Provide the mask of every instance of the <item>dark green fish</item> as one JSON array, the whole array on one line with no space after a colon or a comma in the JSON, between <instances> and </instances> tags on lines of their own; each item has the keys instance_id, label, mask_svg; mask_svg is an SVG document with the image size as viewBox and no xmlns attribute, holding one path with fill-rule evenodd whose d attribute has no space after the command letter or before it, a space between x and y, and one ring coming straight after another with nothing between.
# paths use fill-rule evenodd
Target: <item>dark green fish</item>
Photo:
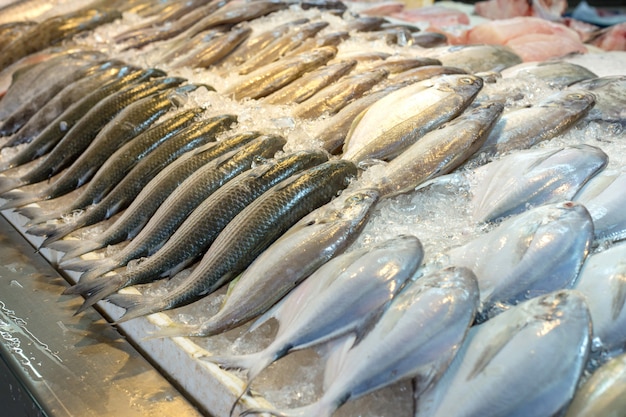
<instances>
[{"instance_id":1,"label":"dark green fish","mask_svg":"<svg viewBox=\"0 0 626 417\"><path fill-rule=\"evenodd\" d=\"M112 10L83 9L76 12L50 18L27 30L23 34L7 45L0 52L0 71L21 58L33 53L39 51L81 32L91 30L103 24L111 22L122 17L120 11Z\"/></svg>"},{"instance_id":2,"label":"dark green fish","mask_svg":"<svg viewBox=\"0 0 626 417\"><path fill-rule=\"evenodd\" d=\"M95 239L77 242L67 241L55 242L53 246L66 252L65 258L70 259L91 251L134 238L173 191L198 169L225 155L232 155L237 149L253 140L261 134L257 132L247 132L229 137L223 140L187 154L179 158L148 182L130 205L115 223ZM76 262L62 262L63 268L72 270L85 271L93 269L97 266L94 261L84 261L80 260Z\"/></svg>"},{"instance_id":3,"label":"dark green fish","mask_svg":"<svg viewBox=\"0 0 626 417\"><path fill-rule=\"evenodd\" d=\"M322 152L301 152L286 156L242 173L217 190L197 207L158 251L144 260L135 268L129 268L112 277L102 276L95 282L88 281L83 284L83 278L77 286L77 293L89 294L80 311L122 288L140 283L149 282L161 277L171 275L189 265L206 251L217 236L235 216L272 186L298 172L327 161L327 157Z\"/></svg>"},{"instance_id":4,"label":"dark green fish","mask_svg":"<svg viewBox=\"0 0 626 417\"><path fill-rule=\"evenodd\" d=\"M221 232L191 274L174 290L158 299L147 297L116 294L109 297L110 301L126 309L126 313L117 322L124 321L147 314L179 307L193 302L214 291L243 271L260 253L305 215L330 201L340 190L344 189L357 172L356 166L350 162L342 160L335 160L318 165L279 183L263 194L238 214Z\"/></svg>"},{"instance_id":5,"label":"dark green fish","mask_svg":"<svg viewBox=\"0 0 626 417\"><path fill-rule=\"evenodd\" d=\"M61 141L65 134L95 106L106 98L109 98L124 88L151 78L165 75L162 71L153 69L141 70L128 67L120 70L116 78L86 96L66 109L23 149L6 163L0 164L0 169L3 170L21 165L31 161L47 153Z\"/></svg>"},{"instance_id":6,"label":"dark green fish","mask_svg":"<svg viewBox=\"0 0 626 417\"><path fill-rule=\"evenodd\" d=\"M84 151L94 139L102 128L130 104L137 100L147 97L157 92L174 87L186 81L185 79L177 77L167 77L153 80L136 85L132 85L102 100L82 117L68 132L53 150L38 164L25 174L18 178L4 178L0 183L0 192L4 192L22 185L31 184L49 179L53 175L68 165Z\"/></svg>"},{"instance_id":7,"label":"dark green fish","mask_svg":"<svg viewBox=\"0 0 626 417\"><path fill-rule=\"evenodd\" d=\"M176 135L176 140L170 139L138 164L131 171L104 199L97 204L89 207L86 211L73 222L55 226L43 226L29 229L28 232L32 234L43 234L49 237L41 245L46 245L59 239L79 228L107 219L130 204L149 181L162 169L184 153L207 143L215 141L215 136L229 128L236 120L235 116L226 115L217 117L196 123ZM68 212L64 210L56 217ZM33 223L37 222L36 218Z\"/></svg>"}]
</instances>

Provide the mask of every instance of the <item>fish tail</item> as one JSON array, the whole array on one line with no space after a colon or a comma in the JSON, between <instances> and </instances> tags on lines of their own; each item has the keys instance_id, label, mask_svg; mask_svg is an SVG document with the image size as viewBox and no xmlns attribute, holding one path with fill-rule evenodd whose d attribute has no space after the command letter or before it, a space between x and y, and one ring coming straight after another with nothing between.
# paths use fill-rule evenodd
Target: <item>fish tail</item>
<instances>
[{"instance_id":1,"label":"fish tail","mask_svg":"<svg viewBox=\"0 0 626 417\"><path fill-rule=\"evenodd\" d=\"M92 260L92 266L85 270L80 279L83 281L92 280L104 275L109 272L120 266L122 266L113 258L107 258L100 260L94 265Z\"/></svg>"},{"instance_id":2,"label":"fish tail","mask_svg":"<svg viewBox=\"0 0 626 417\"><path fill-rule=\"evenodd\" d=\"M272 351L266 349L255 353L245 355L221 356L204 356L203 359L209 362L214 363L225 369L230 369L247 370L247 380L249 385L265 368L267 368L276 358Z\"/></svg>"},{"instance_id":3,"label":"fish tail","mask_svg":"<svg viewBox=\"0 0 626 417\"><path fill-rule=\"evenodd\" d=\"M106 297L114 293L125 286L125 281L122 275L117 274L113 276L102 277L98 280L85 282L81 290L82 295L88 294L85 300L75 313L76 315L84 311ZM81 286L82 282L74 286Z\"/></svg>"},{"instance_id":4,"label":"fish tail","mask_svg":"<svg viewBox=\"0 0 626 417\"><path fill-rule=\"evenodd\" d=\"M67 235L81 227L83 225L80 223L65 223L67 224L47 225L36 226L28 229L27 233L39 236L47 236L44 240L41 245L41 247L47 247L51 243L61 239Z\"/></svg>"},{"instance_id":5,"label":"fish tail","mask_svg":"<svg viewBox=\"0 0 626 417\"><path fill-rule=\"evenodd\" d=\"M176 323L172 322L165 327L161 327L157 330L150 332L150 334L143 339L148 340L161 338L182 337L186 337L194 335L198 328L197 326L193 326Z\"/></svg>"},{"instance_id":6,"label":"fish tail","mask_svg":"<svg viewBox=\"0 0 626 417\"><path fill-rule=\"evenodd\" d=\"M166 309L167 307L162 298L152 297L147 297L142 295L132 294L123 294L118 293L108 296L108 301L126 310L126 312L113 324L119 324L133 319L162 311Z\"/></svg>"},{"instance_id":7,"label":"fish tail","mask_svg":"<svg viewBox=\"0 0 626 417\"><path fill-rule=\"evenodd\" d=\"M9 191L26 184L26 182L20 178L8 177L0 177L0 194L3 194Z\"/></svg>"},{"instance_id":8,"label":"fish tail","mask_svg":"<svg viewBox=\"0 0 626 417\"><path fill-rule=\"evenodd\" d=\"M30 219L33 219L42 215L43 215L44 211L44 210L39 207L30 206L28 207L20 207L16 209L17 212L26 217ZM32 226L36 224L38 224L31 221L28 222L27 226Z\"/></svg>"},{"instance_id":9,"label":"fish tail","mask_svg":"<svg viewBox=\"0 0 626 417\"><path fill-rule=\"evenodd\" d=\"M50 248L63 252L64 254L60 261L60 266L66 268L65 264L71 265L73 260L80 265L88 269L75 269L67 268L68 269L79 271L85 271L90 268L88 265L94 266L94 261L84 261L78 257L82 255L102 248L102 246L99 242L91 240L64 240L55 242L50 245Z\"/></svg>"},{"instance_id":10,"label":"fish tail","mask_svg":"<svg viewBox=\"0 0 626 417\"><path fill-rule=\"evenodd\" d=\"M1 195L0 198L8 200L0 206L0 210L12 209L20 207L36 202L46 199L46 196L42 196L37 193L30 193L24 192L10 191Z\"/></svg>"}]
</instances>

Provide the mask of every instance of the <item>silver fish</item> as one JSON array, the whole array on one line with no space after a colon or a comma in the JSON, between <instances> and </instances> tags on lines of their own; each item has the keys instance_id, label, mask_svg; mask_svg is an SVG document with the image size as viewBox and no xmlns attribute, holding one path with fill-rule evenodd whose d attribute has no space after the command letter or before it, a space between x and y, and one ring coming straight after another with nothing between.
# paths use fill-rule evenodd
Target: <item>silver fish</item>
<instances>
[{"instance_id":1,"label":"silver fish","mask_svg":"<svg viewBox=\"0 0 626 417\"><path fill-rule=\"evenodd\" d=\"M593 225L588 212L582 205L571 202L565 202L538 207L504 221L498 227L466 244L449 250L445 255L446 263L468 267L476 274L480 288L481 306L480 312L483 317L495 314L502 308L528 298L535 297L555 290L572 287L590 249L593 238Z\"/></svg>"},{"instance_id":2,"label":"silver fish","mask_svg":"<svg viewBox=\"0 0 626 417\"><path fill-rule=\"evenodd\" d=\"M460 347L473 320L478 298L478 290L473 273L466 268L451 268L420 278L410 284L395 297L373 328L356 342L353 336L336 347L327 361L324 374L324 393L315 403L291 410L266 410L254 409L245 411L240 415L258 414L264 412L281 417L329 417L344 403L403 379L416 378L416 394L420 393L442 374Z\"/></svg>"},{"instance_id":3,"label":"silver fish","mask_svg":"<svg viewBox=\"0 0 626 417\"><path fill-rule=\"evenodd\" d=\"M242 42L249 36L252 31L249 27L244 26L242 27L235 27L225 34L209 41L194 50L184 58L176 62L173 67L176 68L187 66L207 68L219 62L238 46Z\"/></svg>"},{"instance_id":4,"label":"silver fish","mask_svg":"<svg viewBox=\"0 0 626 417\"><path fill-rule=\"evenodd\" d=\"M472 328L457 355L442 378L416 399L417 408L416 417L461 417L474 416L493 417L552 416L569 403L573 395L590 351L591 320L583 296L574 291L562 290L527 301L478 326Z\"/></svg>"},{"instance_id":5,"label":"silver fish","mask_svg":"<svg viewBox=\"0 0 626 417\"><path fill-rule=\"evenodd\" d=\"M196 327L174 326L157 333L160 336L209 336L223 332L238 326L265 312L309 275L336 255L342 252L352 243L364 226L378 198L377 190L370 189L361 189L346 194L315 210L298 222L259 256L237 279L229 291L226 299L218 312L207 321Z\"/></svg>"},{"instance_id":6,"label":"silver fish","mask_svg":"<svg viewBox=\"0 0 626 417\"><path fill-rule=\"evenodd\" d=\"M473 179L471 207L473 219L477 221L493 221L503 217L522 212L528 208L573 199L577 192L592 178L604 169L608 162L608 156L599 148L588 145L578 145L564 148L528 150L511 154L474 170Z\"/></svg>"},{"instance_id":7,"label":"silver fish","mask_svg":"<svg viewBox=\"0 0 626 417\"><path fill-rule=\"evenodd\" d=\"M595 99L594 95L583 90L578 91L564 90L552 95L530 107L513 110L506 112L492 131L480 152L490 156L515 150L526 149L538 143L552 138L566 131L585 116L595 104Z\"/></svg>"},{"instance_id":8,"label":"silver fish","mask_svg":"<svg viewBox=\"0 0 626 417\"><path fill-rule=\"evenodd\" d=\"M499 103L489 103L467 111L438 129L428 132L420 139L383 167L373 184L380 192L382 197L390 197L413 190L427 180L450 172L461 164L478 150L502 113L504 106Z\"/></svg>"},{"instance_id":9,"label":"silver fish","mask_svg":"<svg viewBox=\"0 0 626 417\"><path fill-rule=\"evenodd\" d=\"M501 71L506 68L522 63L522 58L515 53L512 49L506 46L498 45L492 45L478 44L476 45L459 45L438 47L426 49L423 55L439 59L443 65L461 68L470 73L493 71Z\"/></svg>"},{"instance_id":10,"label":"silver fish","mask_svg":"<svg viewBox=\"0 0 626 417\"><path fill-rule=\"evenodd\" d=\"M593 416L616 417L623 416L626 409L626 354L623 354L610 360L595 371L589 379L577 390L572 401L569 405L565 417L582 417Z\"/></svg>"},{"instance_id":11,"label":"silver fish","mask_svg":"<svg viewBox=\"0 0 626 417\"><path fill-rule=\"evenodd\" d=\"M609 76L586 80L576 83L569 88L574 89L583 89L593 93L596 103L583 120L606 122L611 123L619 123L622 127L626 127L626 76Z\"/></svg>"},{"instance_id":12,"label":"silver fish","mask_svg":"<svg viewBox=\"0 0 626 417\"><path fill-rule=\"evenodd\" d=\"M598 77L595 73L582 66L564 61L547 61L545 62L537 62L520 64L504 69L501 73L503 78L527 79L531 81L540 80L547 83L552 88L561 89L578 82Z\"/></svg>"},{"instance_id":13,"label":"silver fish","mask_svg":"<svg viewBox=\"0 0 626 417\"><path fill-rule=\"evenodd\" d=\"M603 351L610 352L623 349L626 341L626 244L622 243L613 246L601 252L595 253L587 258L580 272L575 288L585 296L592 317L594 342Z\"/></svg>"},{"instance_id":14,"label":"silver fish","mask_svg":"<svg viewBox=\"0 0 626 417\"><path fill-rule=\"evenodd\" d=\"M387 160L393 159L409 146L417 141L427 132L454 118L466 108L483 86L482 79L469 75L443 75L407 86L391 93L364 111L353 123L345 142L343 158L358 162L371 158Z\"/></svg>"},{"instance_id":15,"label":"silver fish","mask_svg":"<svg viewBox=\"0 0 626 417\"><path fill-rule=\"evenodd\" d=\"M624 195L623 191L626 186L626 173L619 173L615 171L603 171L598 175L591 179L587 184L574 198L574 200L584 205L589 211L593 219L595 238L601 240L605 240L618 241L626 238L626 218L624 209Z\"/></svg>"},{"instance_id":16,"label":"silver fish","mask_svg":"<svg viewBox=\"0 0 626 417\"><path fill-rule=\"evenodd\" d=\"M269 346L258 352L246 355L228 357L206 356L206 360L228 368L247 369L248 386L263 369L290 352L317 345L351 334L362 335L381 313L417 269L423 257L423 249L418 239L408 235L401 235L376 245L345 253L331 260L322 266L253 324L251 332L271 317L279 322L278 332Z\"/></svg>"}]
</instances>

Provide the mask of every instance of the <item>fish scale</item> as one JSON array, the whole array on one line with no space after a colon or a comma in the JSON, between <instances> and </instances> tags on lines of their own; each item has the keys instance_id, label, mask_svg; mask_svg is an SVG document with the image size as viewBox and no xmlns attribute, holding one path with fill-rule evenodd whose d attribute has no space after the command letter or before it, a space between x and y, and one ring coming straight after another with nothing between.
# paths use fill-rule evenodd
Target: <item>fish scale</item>
<instances>
[{"instance_id":1,"label":"fish scale","mask_svg":"<svg viewBox=\"0 0 626 417\"><path fill-rule=\"evenodd\" d=\"M350 179L356 176L357 170L355 165L349 161L333 160L305 171L278 184L263 194L236 216L218 236L193 272L175 289L157 300L149 298L133 297L127 294L115 294L109 297L110 301L127 309L126 313L120 320L124 321L136 317L189 304L214 291L241 272L269 245L302 217L331 200L339 191L347 186Z\"/></svg>"},{"instance_id":2,"label":"fish scale","mask_svg":"<svg viewBox=\"0 0 626 417\"><path fill-rule=\"evenodd\" d=\"M42 233L49 237L42 243L46 245L81 227L92 224L108 218L129 204L154 175L170 163L186 152L204 144L215 141L215 135L227 129L236 120L234 116L227 115L205 120L195 124L186 129L177 136L177 140L170 140L138 165L98 204L90 208L74 222L59 226L54 224L49 227L29 228L29 233Z\"/></svg>"},{"instance_id":3,"label":"fish scale","mask_svg":"<svg viewBox=\"0 0 626 417\"><path fill-rule=\"evenodd\" d=\"M133 202L124 212L117 221L94 241L82 241L79 246L66 254L66 258L71 258L111 244L117 243L134 237L149 220L154 213L173 190L195 171L216 158L231 152L260 135L256 132L248 132L232 136L204 149L199 149L191 155L186 155L175 161L146 184L142 184L143 189L136 197ZM83 270L90 270L99 267L94 261L84 262L78 261L78 265L74 263L62 262L63 267L67 269ZM87 273L82 275L81 280L88 279ZM92 272L96 276L107 271L101 272ZM145 178L151 174L144 174L141 178Z\"/></svg>"},{"instance_id":4,"label":"fish scale","mask_svg":"<svg viewBox=\"0 0 626 417\"><path fill-rule=\"evenodd\" d=\"M184 221L160 249L133 268L129 268L113 277L104 276L94 283L88 281L81 293L90 294L81 308L81 311L108 295L126 286L149 282L172 273L189 265L207 249L222 229L242 210L256 198L272 186L293 174L302 170L326 161L327 157L322 152L299 152L244 172L221 187L202 202ZM136 236L138 241L142 236ZM158 219L156 214L154 220Z\"/></svg>"}]
</instances>

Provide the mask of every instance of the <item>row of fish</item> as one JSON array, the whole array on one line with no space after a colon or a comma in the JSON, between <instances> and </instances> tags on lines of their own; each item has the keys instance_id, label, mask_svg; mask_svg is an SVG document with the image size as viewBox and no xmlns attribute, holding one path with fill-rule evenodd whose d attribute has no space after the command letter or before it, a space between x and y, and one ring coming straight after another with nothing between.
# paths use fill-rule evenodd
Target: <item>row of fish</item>
<instances>
[{"instance_id":1,"label":"row of fish","mask_svg":"<svg viewBox=\"0 0 626 417\"><path fill-rule=\"evenodd\" d=\"M267 347L242 356L208 353L203 359L248 372L243 397L256 377L273 362L293 351L315 346L328 349L322 396L310 405L295 410L247 410L240 414L331 415L344 403L401 380L413 378L416 415L552 415L567 408L586 368L623 348L623 244L611 244L626 237L621 191L624 174L611 164L615 148L604 143L543 146L575 130L598 125L622 132L626 76L599 78L585 68L564 62L524 65L507 49L483 46L422 48L414 28L353 16L339 3L293 5L287 2L195 2L158 8L160 14L133 28L109 34L113 45L104 50L72 45L44 51L42 64L27 60L37 51L76 34L73 22L65 33L52 30L62 22L93 18L84 10L22 26L23 34L4 45L2 66L13 78L0 103L1 134L9 136L2 148L0 187L5 209L15 209L28 218L27 233L44 236L43 245L63 251L59 267L83 272L79 282L65 292L86 296L82 310L105 298L127 310L117 322L197 303L233 280L219 311L192 324L175 324L152 336L216 336L256 319L249 333L275 318L280 328ZM407 198L434 195L448 189L470 189L467 205L472 224L483 224L461 243L432 248L425 230L415 224L404 233L366 239L382 210ZM600 398L573 401L569 414L584 413L606 400L598 390L586 388L593 378L575 395ZM172 276L159 290L136 295L118 290ZM52 35L48 40L21 55L12 51L42 30ZM377 38L385 39L383 51L349 51L350 41L360 46ZM251 118L267 119L276 127L255 132L247 125ZM140 55L150 70L125 64L130 53ZM300 126L310 126L315 135L303 145ZM109 9L96 15L120 17ZM188 67L209 68L189 73Z\"/></svg>"}]
</instances>

